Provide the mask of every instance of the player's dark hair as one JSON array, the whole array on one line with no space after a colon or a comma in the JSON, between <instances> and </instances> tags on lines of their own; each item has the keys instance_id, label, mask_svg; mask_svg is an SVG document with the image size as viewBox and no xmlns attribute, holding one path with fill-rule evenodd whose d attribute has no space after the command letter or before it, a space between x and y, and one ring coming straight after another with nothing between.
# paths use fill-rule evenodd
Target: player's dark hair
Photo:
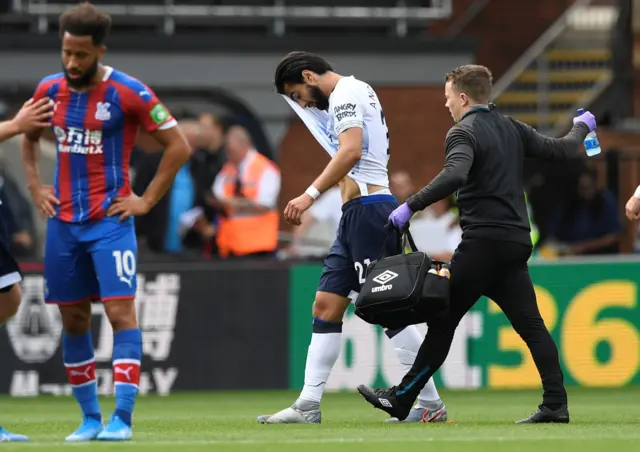
<instances>
[{"instance_id":1,"label":"player's dark hair","mask_svg":"<svg viewBox=\"0 0 640 452\"><path fill-rule=\"evenodd\" d=\"M59 20L59 30L61 38L66 31L75 36L91 36L94 46L102 45L109 32L111 25L111 20L110 16L102 12L89 2L83 2L61 14Z\"/></svg>"},{"instance_id":2,"label":"player's dark hair","mask_svg":"<svg viewBox=\"0 0 640 452\"><path fill-rule=\"evenodd\" d=\"M489 103L491 95L492 83L492 73L487 67L479 65L463 65L446 74L445 79L446 82L451 81L457 92L465 94L474 101L483 104Z\"/></svg>"},{"instance_id":3,"label":"player's dark hair","mask_svg":"<svg viewBox=\"0 0 640 452\"><path fill-rule=\"evenodd\" d=\"M300 51L296 51L290 53L284 57L278 65L276 69L274 81L278 93L284 94L284 86L287 84L297 84L304 83L302 72L308 70L320 75L333 70L332 66L325 60L321 57L312 53Z\"/></svg>"}]
</instances>

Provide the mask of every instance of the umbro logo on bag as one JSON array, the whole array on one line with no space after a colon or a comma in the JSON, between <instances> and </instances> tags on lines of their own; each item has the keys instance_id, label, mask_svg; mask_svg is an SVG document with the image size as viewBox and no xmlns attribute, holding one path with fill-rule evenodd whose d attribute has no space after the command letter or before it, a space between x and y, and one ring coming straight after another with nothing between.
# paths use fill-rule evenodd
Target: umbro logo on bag
<instances>
[{"instance_id":1,"label":"umbro logo on bag","mask_svg":"<svg viewBox=\"0 0 640 452\"><path fill-rule=\"evenodd\" d=\"M380 398L378 399L381 404L382 405L388 408L391 408L392 406L388 399Z\"/></svg>"},{"instance_id":2,"label":"umbro logo on bag","mask_svg":"<svg viewBox=\"0 0 640 452\"><path fill-rule=\"evenodd\" d=\"M373 281L379 284L385 284L394 279L399 275L393 271L387 270L382 273L373 279Z\"/></svg>"},{"instance_id":3,"label":"umbro logo on bag","mask_svg":"<svg viewBox=\"0 0 640 452\"><path fill-rule=\"evenodd\" d=\"M390 270L387 270L382 273L374 278L372 280L380 286L373 287L371 290L372 293L386 291L392 289L393 285L387 283L399 276L398 274Z\"/></svg>"}]
</instances>

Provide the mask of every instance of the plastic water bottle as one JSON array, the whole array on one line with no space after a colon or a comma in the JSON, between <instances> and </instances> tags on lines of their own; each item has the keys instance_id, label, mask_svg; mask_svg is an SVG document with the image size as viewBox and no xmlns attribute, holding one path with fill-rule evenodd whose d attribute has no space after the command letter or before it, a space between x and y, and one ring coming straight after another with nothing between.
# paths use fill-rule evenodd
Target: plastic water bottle
<instances>
[{"instance_id":1,"label":"plastic water bottle","mask_svg":"<svg viewBox=\"0 0 640 452\"><path fill-rule=\"evenodd\" d=\"M599 141L595 130L589 133L586 137L584 141L584 145L587 155L590 157L597 155L601 153L601 149ZM578 111L578 115L581 115L585 113L585 110L581 108Z\"/></svg>"}]
</instances>

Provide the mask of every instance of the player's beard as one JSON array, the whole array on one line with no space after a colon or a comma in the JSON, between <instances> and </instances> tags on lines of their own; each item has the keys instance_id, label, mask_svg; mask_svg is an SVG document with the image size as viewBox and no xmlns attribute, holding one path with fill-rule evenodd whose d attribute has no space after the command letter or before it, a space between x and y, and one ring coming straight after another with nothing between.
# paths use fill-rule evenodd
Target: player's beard
<instances>
[{"instance_id":1,"label":"player's beard","mask_svg":"<svg viewBox=\"0 0 640 452\"><path fill-rule=\"evenodd\" d=\"M315 106L317 108L324 111L328 110L329 106L329 99L318 86L307 85Z\"/></svg>"},{"instance_id":2,"label":"player's beard","mask_svg":"<svg viewBox=\"0 0 640 452\"><path fill-rule=\"evenodd\" d=\"M73 88L79 89L86 88L90 86L98 70L98 59L96 58L94 62L81 77L75 79L70 77L67 69L63 67L64 74L68 85Z\"/></svg>"}]
</instances>

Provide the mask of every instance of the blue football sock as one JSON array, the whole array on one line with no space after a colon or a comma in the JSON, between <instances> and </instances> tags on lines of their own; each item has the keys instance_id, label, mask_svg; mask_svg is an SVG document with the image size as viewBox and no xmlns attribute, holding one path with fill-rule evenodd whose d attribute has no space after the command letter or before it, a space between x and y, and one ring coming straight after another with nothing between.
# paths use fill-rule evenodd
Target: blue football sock
<instances>
[{"instance_id":1,"label":"blue football sock","mask_svg":"<svg viewBox=\"0 0 640 452\"><path fill-rule=\"evenodd\" d=\"M95 374L96 366L94 358L94 351L90 332L79 336L70 336L63 332L62 342L63 350L63 358L69 382L71 384L74 397L80 406L85 418L93 418L101 422L101 416L98 399L97 383Z\"/></svg>"},{"instance_id":2,"label":"blue football sock","mask_svg":"<svg viewBox=\"0 0 640 452\"><path fill-rule=\"evenodd\" d=\"M140 329L129 329L122 330L114 334L113 367L115 387L116 408L115 413L119 418L130 426L132 423L132 415L139 388L140 371L142 352L142 335Z\"/></svg>"}]
</instances>

